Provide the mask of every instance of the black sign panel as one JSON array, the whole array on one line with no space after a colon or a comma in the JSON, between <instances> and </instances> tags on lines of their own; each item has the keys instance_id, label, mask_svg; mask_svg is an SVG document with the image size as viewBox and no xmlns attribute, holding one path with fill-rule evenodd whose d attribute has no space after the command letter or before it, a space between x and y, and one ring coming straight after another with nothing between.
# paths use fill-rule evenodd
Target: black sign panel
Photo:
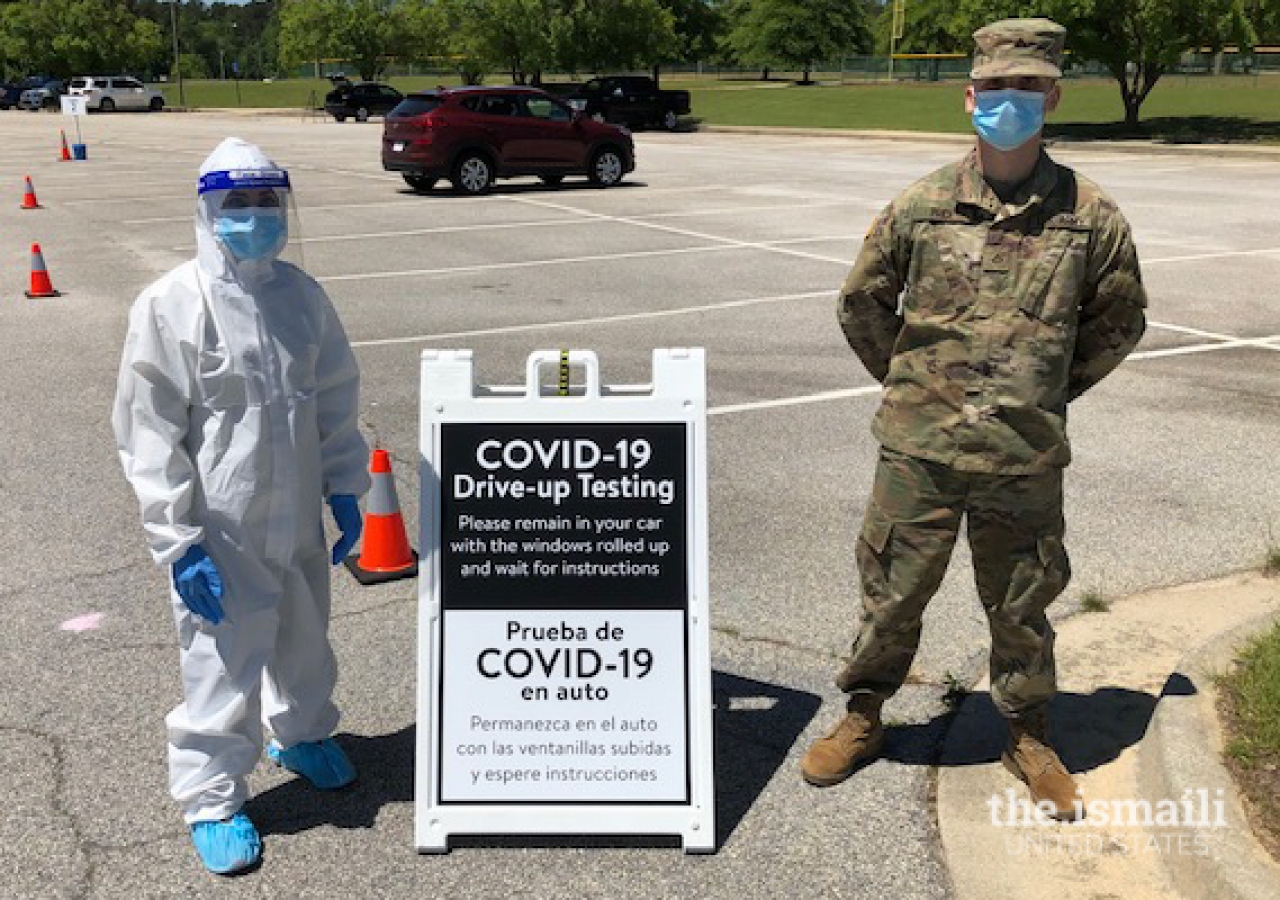
<instances>
[{"instance_id":1,"label":"black sign panel","mask_svg":"<svg viewBox=\"0 0 1280 900\"><path fill-rule=\"evenodd\" d=\"M688 591L686 423L575 424L571 423L451 423L441 425L442 608L454 609L685 609Z\"/></svg>"}]
</instances>

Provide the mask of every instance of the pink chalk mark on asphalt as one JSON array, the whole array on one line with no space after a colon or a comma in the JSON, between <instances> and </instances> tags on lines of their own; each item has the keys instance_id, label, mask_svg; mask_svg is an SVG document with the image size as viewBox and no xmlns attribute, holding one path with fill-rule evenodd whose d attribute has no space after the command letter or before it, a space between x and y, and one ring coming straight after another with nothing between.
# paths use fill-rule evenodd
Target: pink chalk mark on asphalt
<instances>
[{"instance_id":1,"label":"pink chalk mark on asphalt","mask_svg":"<svg viewBox=\"0 0 1280 900\"><path fill-rule=\"evenodd\" d=\"M89 613L65 621L59 626L61 630L79 633L100 628L105 617L105 613Z\"/></svg>"}]
</instances>

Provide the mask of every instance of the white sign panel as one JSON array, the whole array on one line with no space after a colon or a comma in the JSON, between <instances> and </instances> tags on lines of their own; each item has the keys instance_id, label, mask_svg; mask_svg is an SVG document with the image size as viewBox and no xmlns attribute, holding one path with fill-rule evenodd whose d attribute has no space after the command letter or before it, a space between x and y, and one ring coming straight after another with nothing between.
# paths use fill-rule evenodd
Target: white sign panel
<instances>
[{"instance_id":1,"label":"white sign panel","mask_svg":"<svg viewBox=\"0 0 1280 900\"><path fill-rule=\"evenodd\" d=\"M705 366L702 350L655 350L652 386L601 388L594 354L539 352L530 357L525 386L486 389L475 385L470 351L426 352L423 359L422 474L423 576L420 580L419 708L416 842L420 851L444 851L450 834L679 834L690 852L714 850L705 476ZM560 364L560 386L543 387L543 370ZM570 387L568 366L586 369L586 384Z\"/></svg>"},{"instance_id":2,"label":"white sign panel","mask_svg":"<svg viewBox=\"0 0 1280 900\"><path fill-rule=\"evenodd\" d=\"M83 96L62 95L60 98L61 110L62 114L72 116L83 116L87 115L88 109L88 98Z\"/></svg>"},{"instance_id":3,"label":"white sign panel","mask_svg":"<svg viewBox=\"0 0 1280 900\"><path fill-rule=\"evenodd\" d=\"M451 692L462 698L443 705L442 801L663 801L684 803L688 800L683 615L677 611L575 612L569 615L540 611L514 615L484 611L446 611L443 665Z\"/></svg>"}]
</instances>

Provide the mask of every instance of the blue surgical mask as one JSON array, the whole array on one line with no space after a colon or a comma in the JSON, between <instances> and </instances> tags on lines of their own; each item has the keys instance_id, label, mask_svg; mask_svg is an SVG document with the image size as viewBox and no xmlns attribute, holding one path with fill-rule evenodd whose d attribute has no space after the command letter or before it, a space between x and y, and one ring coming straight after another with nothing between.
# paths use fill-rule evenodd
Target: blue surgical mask
<instances>
[{"instance_id":1,"label":"blue surgical mask","mask_svg":"<svg viewBox=\"0 0 1280 900\"><path fill-rule=\"evenodd\" d=\"M979 91L975 93L975 107L972 118L976 132L985 142L1002 151L1012 150L1028 142L1043 128L1045 115L1045 94L1039 92L1007 89L991 91Z\"/></svg>"},{"instance_id":2,"label":"blue surgical mask","mask_svg":"<svg viewBox=\"0 0 1280 900\"><path fill-rule=\"evenodd\" d=\"M280 209L266 208L245 208L226 213L215 220L214 231L217 236L239 261L250 261L273 257L283 248L287 235L287 226Z\"/></svg>"}]
</instances>

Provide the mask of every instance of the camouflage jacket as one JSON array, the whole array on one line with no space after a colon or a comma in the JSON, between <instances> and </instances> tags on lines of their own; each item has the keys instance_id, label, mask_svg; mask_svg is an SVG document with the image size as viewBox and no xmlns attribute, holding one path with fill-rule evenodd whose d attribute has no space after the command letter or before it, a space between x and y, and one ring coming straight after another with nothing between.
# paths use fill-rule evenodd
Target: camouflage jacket
<instances>
[{"instance_id":1,"label":"camouflage jacket","mask_svg":"<svg viewBox=\"0 0 1280 900\"><path fill-rule=\"evenodd\" d=\"M1112 200L1097 186L1042 153L1034 172L1009 205L1001 202L980 174L975 153L917 182L882 212L871 228L838 300L838 318L848 341L872 375L884 383L885 393L872 430L884 447L975 473L1027 474L1068 464L1071 456L1066 431L1067 404L1113 371L1137 344L1145 328L1146 297L1128 225Z\"/></svg>"}]
</instances>

